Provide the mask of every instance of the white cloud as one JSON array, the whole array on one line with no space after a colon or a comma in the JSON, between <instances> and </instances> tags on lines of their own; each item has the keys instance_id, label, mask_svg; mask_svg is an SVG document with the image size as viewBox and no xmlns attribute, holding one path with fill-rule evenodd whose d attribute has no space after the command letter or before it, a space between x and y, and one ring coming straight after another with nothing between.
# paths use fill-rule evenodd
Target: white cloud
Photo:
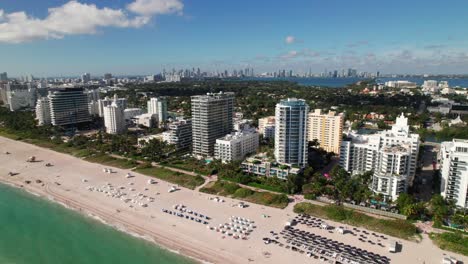
<instances>
[{"instance_id":1,"label":"white cloud","mask_svg":"<svg viewBox=\"0 0 468 264\"><path fill-rule=\"evenodd\" d=\"M145 16L149 16L163 14L168 14L181 13L184 6L182 2L178 0L136 0L127 6L127 9L137 14Z\"/></svg>"},{"instance_id":2,"label":"white cloud","mask_svg":"<svg viewBox=\"0 0 468 264\"><path fill-rule=\"evenodd\" d=\"M177 0L145 0L147 1L135 0L129 7L133 4L141 4L141 2L148 4L155 4L147 7L150 12L143 13L134 11L137 15L131 17L125 10L119 9L114 9L106 7L100 8L93 4L86 4L73 0L61 6L48 9L48 16L43 19L36 18L28 15L24 12L6 13L0 9L0 42L9 43L19 43L43 39L59 39L68 35L87 34L94 34L101 28L109 27L126 28L138 28L149 23L152 17L157 14L166 14L174 12L174 10L182 10L183 6L175 7L170 2L180 2ZM156 9L159 5L160 9Z\"/></svg>"},{"instance_id":3,"label":"white cloud","mask_svg":"<svg viewBox=\"0 0 468 264\"><path fill-rule=\"evenodd\" d=\"M292 44L296 42L296 38L293 36L288 36L285 38L285 42L288 44Z\"/></svg>"}]
</instances>

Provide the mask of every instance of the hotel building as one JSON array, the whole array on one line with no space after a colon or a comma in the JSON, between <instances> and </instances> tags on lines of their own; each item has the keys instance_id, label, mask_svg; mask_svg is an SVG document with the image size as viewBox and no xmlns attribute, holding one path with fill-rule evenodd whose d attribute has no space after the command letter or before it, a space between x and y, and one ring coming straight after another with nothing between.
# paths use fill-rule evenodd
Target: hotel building
<instances>
[{"instance_id":1,"label":"hotel building","mask_svg":"<svg viewBox=\"0 0 468 264\"><path fill-rule=\"evenodd\" d=\"M342 113L337 115L335 111L331 111L327 114L322 113L322 109L315 109L315 111L308 114L308 141L317 140L320 145L325 151L334 153L339 154L343 135L343 129L344 117Z\"/></svg>"},{"instance_id":2,"label":"hotel building","mask_svg":"<svg viewBox=\"0 0 468 264\"><path fill-rule=\"evenodd\" d=\"M457 206L467 208L468 206L468 140L455 139L449 142L443 142L441 145L440 154L441 194L446 199L454 201Z\"/></svg>"}]
</instances>

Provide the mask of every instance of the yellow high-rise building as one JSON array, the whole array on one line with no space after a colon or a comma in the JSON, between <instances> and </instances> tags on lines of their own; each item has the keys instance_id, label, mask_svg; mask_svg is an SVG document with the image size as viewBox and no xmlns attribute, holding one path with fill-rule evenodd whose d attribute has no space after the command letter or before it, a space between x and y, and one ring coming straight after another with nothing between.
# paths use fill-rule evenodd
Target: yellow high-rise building
<instances>
[{"instance_id":1,"label":"yellow high-rise building","mask_svg":"<svg viewBox=\"0 0 468 264\"><path fill-rule=\"evenodd\" d=\"M322 109L315 109L315 111L308 114L308 141L312 141L316 139L322 148L328 152L334 152L335 154L339 154L342 140L344 118L343 114L338 114L337 115L335 111L331 111L327 114L322 113Z\"/></svg>"}]
</instances>

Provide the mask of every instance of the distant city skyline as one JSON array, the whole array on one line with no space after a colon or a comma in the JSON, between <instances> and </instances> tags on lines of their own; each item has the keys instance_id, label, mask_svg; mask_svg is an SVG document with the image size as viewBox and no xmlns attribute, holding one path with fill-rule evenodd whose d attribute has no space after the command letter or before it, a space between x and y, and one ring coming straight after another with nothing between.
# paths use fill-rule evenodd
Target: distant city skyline
<instances>
[{"instance_id":1,"label":"distant city skyline","mask_svg":"<svg viewBox=\"0 0 468 264\"><path fill-rule=\"evenodd\" d=\"M47 0L39 1L18 0L0 2L0 72L6 72L12 77L28 75L41 76L75 76L89 71L92 75L102 75L109 72L115 75L148 75L171 69L201 68L206 71L254 68L256 73L277 71L281 69L315 73L352 68L362 72L381 72L395 74L459 74L468 73L468 36L464 34L468 20L464 13L468 6L467 2L458 0L438 1L410 1L396 0L389 3L376 4L372 0L346 1L291 0L286 3L278 1L240 1L232 2L204 0L195 2L184 0L81 0L77 1L59 0Z\"/></svg>"}]
</instances>

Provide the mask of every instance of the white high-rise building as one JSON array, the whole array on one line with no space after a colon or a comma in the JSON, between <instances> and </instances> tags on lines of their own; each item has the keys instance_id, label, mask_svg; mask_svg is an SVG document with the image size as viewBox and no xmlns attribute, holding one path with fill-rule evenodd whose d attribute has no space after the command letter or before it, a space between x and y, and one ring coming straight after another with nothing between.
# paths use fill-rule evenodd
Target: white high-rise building
<instances>
[{"instance_id":1,"label":"white high-rise building","mask_svg":"<svg viewBox=\"0 0 468 264\"><path fill-rule=\"evenodd\" d=\"M101 99L98 101L99 105L98 104L99 111L99 115L100 117L104 117L104 108L107 106L111 105L114 101L115 100L108 97L103 98L105 99ZM125 98L118 98L117 101L117 103L121 108L126 109L127 107L127 99Z\"/></svg>"},{"instance_id":2,"label":"white high-rise building","mask_svg":"<svg viewBox=\"0 0 468 264\"><path fill-rule=\"evenodd\" d=\"M435 80L425 80L422 86L422 90L428 92L435 93L433 92L438 92L439 88L438 86L438 82Z\"/></svg>"},{"instance_id":3,"label":"white high-rise building","mask_svg":"<svg viewBox=\"0 0 468 264\"><path fill-rule=\"evenodd\" d=\"M111 105L104 107L104 122L107 134L119 134L125 131L126 127L125 125L124 110L118 103L118 99L116 94L114 100Z\"/></svg>"},{"instance_id":4,"label":"white high-rise building","mask_svg":"<svg viewBox=\"0 0 468 264\"><path fill-rule=\"evenodd\" d=\"M38 121L38 125L42 126L43 125L50 125L51 123L50 101L48 97L41 97L43 98L39 98L36 104L36 118Z\"/></svg>"},{"instance_id":5,"label":"white high-rise building","mask_svg":"<svg viewBox=\"0 0 468 264\"><path fill-rule=\"evenodd\" d=\"M416 171L419 148L419 134L411 134L409 130L408 119L402 114L396 121L391 130L383 131L375 134L363 135L352 132L348 133L348 139L342 142L340 152L340 165L347 171L353 174L363 173L369 171L374 171L372 186L372 190L376 193L383 194L385 198L395 200L399 194L406 191L408 187L412 182Z\"/></svg>"},{"instance_id":6,"label":"white high-rise building","mask_svg":"<svg viewBox=\"0 0 468 264\"><path fill-rule=\"evenodd\" d=\"M254 130L256 129L247 128L239 132L234 132L216 140L215 149L215 158L225 162L237 161L242 160L249 154L255 153L259 145L259 134Z\"/></svg>"},{"instance_id":7,"label":"white high-rise building","mask_svg":"<svg viewBox=\"0 0 468 264\"><path fill-rule=\"evenodd\" d=\"M168 125L168 131L163 133L163 140L169 144L175 145L177 150L189 150L192 146L192 122L189 118L188 120L181 119L173 122Z\"/></svg>"},{"instance_id":8,"label":"white high-rise building","mask_svg":"<svg viewBox=\"0 0 468 264\"><path fill-rule=\"evenodd\" d=\"M285 100L281 100L276 106L275 113L275 150L274 150L276 161L280 163L304 167L307 163L308 156L307 129L307 114L309 111L309 107L306 103L305 100L292 98L289 98Z\"/></svg>"},{"instance_id":9,"label":"white high-rise building","mask_svg":"<svg viewBox=\"0 0 468 264\"><path fill-rule=\"evenodd\" d=\"M193 96L191 98L192 127L193 141L193 146L192 151L194 156L201 157L214 156L214 147L217 139L231 133L233 129L233 123L234 93L221 93L208 93L207 95Z\"/></svg>"},{"instance_id":10,"label":"white high-rise building","mask_svg":"<svg viewBox=\"0 0 468 264\"><path fill-rule=\"evenodd\" d=\"M448 200L453 200L458 207L468 208L468 140L454 139L449 142L444 142L441 144L440 155L441 165L440 163L441 181L441 195Z\"/></svg>"},{"instance_id":11,"label":"white high-rise building","mask_svg":"<svg viewBox=\"0 0 468 264\"><path fill-rule=\"evenodd\" d=\"M308 141L317 140L321 147L328 152L333 152L339 155L343 134L342 136L343 130L344 116L333 111L329 111L329 114L322 113L322 109L315 109L315 111L308 114Z\"/></svg>"},{"instance_id":12,"label":"white high-rise building","mask_svg":"<svg viewBox=\"0 0 468 264\"><path fill-rule=\"evenodd\" d=\"M147 102L148 114L152 114L157 116L157 121L160 125L167 121L167 101L163 98L152 98Z\"/></svg>"},{"instance_id":13,"label":"white high-rise building","mask_svg":"<svg viewBox=\"0 0 468 264\"><path fill-rule=\"evenodd\" d=\"M5 104L10 108L10 111L15 111L26 108L34 108L36 103L36 88L30 83L25 84L11 83L7 83L5 87L5 92L6 100Z\"/></svg>"}]
</instances>

